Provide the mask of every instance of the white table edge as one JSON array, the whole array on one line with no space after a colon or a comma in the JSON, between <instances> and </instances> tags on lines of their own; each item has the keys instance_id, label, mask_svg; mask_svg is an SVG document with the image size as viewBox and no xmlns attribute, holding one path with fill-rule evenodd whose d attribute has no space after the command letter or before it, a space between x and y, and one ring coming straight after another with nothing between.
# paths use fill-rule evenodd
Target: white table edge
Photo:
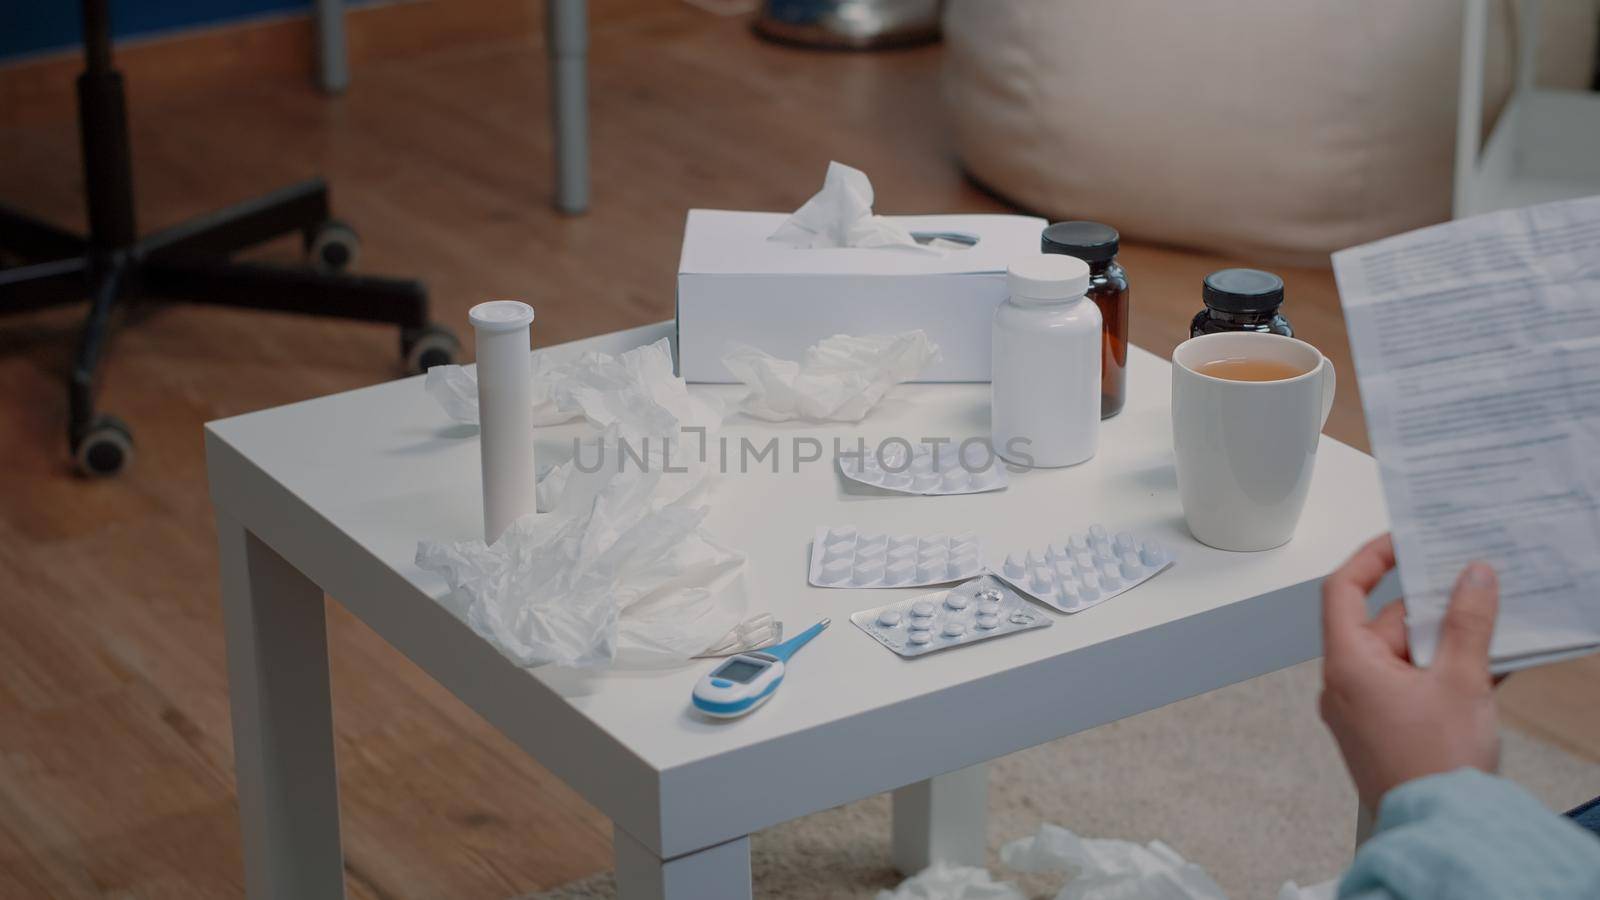
<instances>
[{"instance_id":1,"label":"white table edge","mask_svg":"<svg viewBox=\"0 0 1600 900\"><path fill-rule=\"evenodd\" d=\"M1036 699L1023 717L998 705L977 702L979 685L973 681L767 742L663 771L661 800L667 857L706 846L827 808L977 764L1319 657L1320 653L1320 579L1313 579L989 676L980 691L1005 690ZM1182 673L1160 674L1169 647L1194 641L1227 645L1231 652L1209 656L1206 670L1196 674L1191 656ZM1110 685L1095 676L1107 658L1132 654L1150 660L1151 679ZM896 753L840 759L829 748L870 746L877 734L896 734ZM727 785L755 786L780 772L786 787L780 796L725 789ZM1391 574L1371 596L1374 609L1399 596L1399 583ZM951 729L951 710L959 711L961 728Z\"/></svg>"}]
</instances>

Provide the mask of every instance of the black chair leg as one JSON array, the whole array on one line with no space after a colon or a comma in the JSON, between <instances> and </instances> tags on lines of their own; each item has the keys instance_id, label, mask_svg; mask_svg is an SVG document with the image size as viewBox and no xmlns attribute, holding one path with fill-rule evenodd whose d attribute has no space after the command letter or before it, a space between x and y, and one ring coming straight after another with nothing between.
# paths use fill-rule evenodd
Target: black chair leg
<instances>
[{"instance_id":1,"label":"black chair leg","mask_svg":"<svg viewBox=\"0 0 1600 900\"><path fill-rule=\"evenodd\" d=\"M0 249L28 262L52 261L85 254L87 242L79 236L0 204Z\"/></svg>"},{"instance_id":2,"label":"black chair leg","mask_svg":"<svg viewBox=\"0 0 1600 900\"><path fill-rule=\"evenodd\" d=\"M407 371L418 375L432 366L452 363L461 350L459 340L447 329L429 323L426 289L419 281L301 270L242 262L210 263L172 260L148 263L142 270L140 292L158 297L214 305L267 310L400 325L400 351Z\"/></svg>"},{"instance_id":3,"label":"black chair leg","mask_svg":"<svg viewBox=\"0 0 1600 900\"><path fill-rule=\"evenodd\" d=\"M87 262L82 256L0 270L0 308L8 312L30 311L81 300L87 291Z\"/></svg>"},{"instance_id":4,"label":"black chair leg","mask_svg":"<svg viewBox=\"0 0 1600 900\"><path fill-rule=\"evenodd\" d=\"M397 325L407 329L420 329L427 324L427 293L420 281L327 273L240 262L214 263L163 261L150 263L143 269L142 292L155 296L205 304L238 307L370 321Z\"/></svg>"},{"instance_id":5,"label":"black chair leg","mask_svg":"<svg viewBox=\"0 0 1600 900\"><path fill-rule=\"evenodd\" d=\"M223 258L235 252L289 233L300 232L308 243L315 230L330 219L327 185L320 179L314 179L196 218L146 237L138 243L141 252L153 260Z\"/></svg>"},{"instance_id":6,"label":"black chair leg","mask_svg":"<svg viewBox=\"0 0 1600 900\"><path fill-rule=\"evenodd\" d=\"M75 446L93 415L94 381L100 358L109 337L110 316L120 293L123 275L121 266L111 265L97 272L89 310L83 325L70 381L69 402L69 438Z\"/></svg>"},{"instance_id":7,"label":"black chair leg","mask_svg":"<svg viewBox=\"0 0 1600 900\"><path fill-rule=\"evenodd\" d=\"M111 315L124 289L127 274L124 263L119 259L96 268L90 309L84 323L69 385L69 442L79 470L91 475L111 475L122 469L132 457L132 435L123 423L109 415L97 415L94 408L95 380L101 357L111 335Z\"/></svg>"}]
</instances>

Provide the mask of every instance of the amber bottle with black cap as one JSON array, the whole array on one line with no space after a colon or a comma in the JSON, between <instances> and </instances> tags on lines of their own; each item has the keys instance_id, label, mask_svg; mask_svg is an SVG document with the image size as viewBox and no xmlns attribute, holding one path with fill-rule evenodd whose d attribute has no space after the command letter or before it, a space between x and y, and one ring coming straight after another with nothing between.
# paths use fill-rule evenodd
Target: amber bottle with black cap
<instances>
[{"instance_id":1,"label":"amber bottle with black cap","mask_svg":"<svg viewBox=\"0 0 1600 900\"><path fill-rule=\"evenodd\" d=\"M1100 223L1089 221L1068 221L1052 224L1044 229L1041 239L1041 252L1074 256L1090 266L1090 285L1086 296L1095 302L1102 316L1101 369L1101 418L1108 418L1117 414L1123 407L1125 398L1130 292L1126 273L1117 260L1120 236L1116 229Z\"/></svg>"},{"instance_id":2,"label":"amber bottle with black cap","mask_svg":"<svg viewBox=\"0 0 1600 900\"><path fill-rule=\"evenodd\" d=\"M1293 330L1289 320L1279 312L1284 299L1284 284L1279 276L1265 271L1242 268L1229 268L1210 273L1203 281L1202 295L1205 308L1194 317L1191 324L1191 337L1214 333L1236 331L1251 331L1293 336Z\"/></svg>"}]
</instances>

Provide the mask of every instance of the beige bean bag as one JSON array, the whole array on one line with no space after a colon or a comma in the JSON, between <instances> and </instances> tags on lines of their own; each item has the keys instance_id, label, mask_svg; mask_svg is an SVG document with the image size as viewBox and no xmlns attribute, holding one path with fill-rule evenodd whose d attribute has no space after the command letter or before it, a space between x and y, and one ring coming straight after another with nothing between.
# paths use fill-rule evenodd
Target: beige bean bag
<instances>
[{"instance_id":1,"label":"beige bean bag","mask_svg":"<svg viewBox=\"0 0 1600 900\"><path fill-rule=\"evenodd\" d=\"M1448 218L1450 209L1462 0L1211 0L949 0L945 17L945 96L960 158L972 178L1019 205L1053 219L1088 218L1112 223L1128 237L1208 249L1264 263L1327 264L1328 252ZM1542 68L1549 80L1582 84L1594 57L1595 0L1546 0ZM1493 113L1507 95L1514 33L1509 7L1502 1L1492 13L1485 106Z\"/></svg>"}]
</instances>

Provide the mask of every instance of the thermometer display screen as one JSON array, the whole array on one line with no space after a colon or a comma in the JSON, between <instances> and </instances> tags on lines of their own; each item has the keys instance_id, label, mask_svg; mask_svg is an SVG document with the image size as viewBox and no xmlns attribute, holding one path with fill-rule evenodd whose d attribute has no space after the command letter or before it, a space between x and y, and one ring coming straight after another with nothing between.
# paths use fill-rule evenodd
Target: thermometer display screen
<instances>
[{"instance_id":1,"label":"thermometer display screen","mask_svg":"<svg viewBox=\"0 0 1600 900\"><path fill-rule=\"evenodd\" d=\"M721 678L739 683L747 683L768 666L741 659L732 659L720 668L713 672L713 677Z\"/></svg>"}]
</instances>

